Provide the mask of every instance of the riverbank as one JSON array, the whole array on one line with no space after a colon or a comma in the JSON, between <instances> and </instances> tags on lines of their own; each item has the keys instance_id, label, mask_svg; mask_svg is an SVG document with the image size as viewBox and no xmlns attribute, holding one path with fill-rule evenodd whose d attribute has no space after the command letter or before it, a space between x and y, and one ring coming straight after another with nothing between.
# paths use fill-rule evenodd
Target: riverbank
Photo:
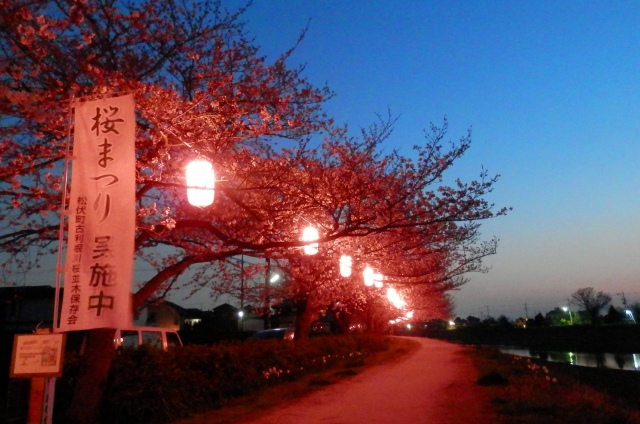
<instances>
[{"instance_id":1,"label":"riverbank","mask_svg":"<svg viewBox=\"0 0 640 424\"><path fill-rule=\"evenodd\" d=\"M640 406L638 398L640 391L640 383L636 372L578 367L562 364L544 363L532 359L507 355L491 348L469 348L467 352L479 373L478 384L484 388L494 411L498 414L499 422L529 424L574 422L584 424L635 424L640 423Z\"/></svg>"},{"instance_id":2,"label":"riverbank","mask_svg":"<svg viewBox=\"0 0 640 424\"><path fill-rule=\"evenodd\" d=\"M466 327L437 330L427 336L470 345L493 345L516 346L536 350L582 352L605 353L640 353L640 325L630 325L582 325L555 327L541 327L519 328L500 326L488 326Z\"/></svg>"}]
</instances>

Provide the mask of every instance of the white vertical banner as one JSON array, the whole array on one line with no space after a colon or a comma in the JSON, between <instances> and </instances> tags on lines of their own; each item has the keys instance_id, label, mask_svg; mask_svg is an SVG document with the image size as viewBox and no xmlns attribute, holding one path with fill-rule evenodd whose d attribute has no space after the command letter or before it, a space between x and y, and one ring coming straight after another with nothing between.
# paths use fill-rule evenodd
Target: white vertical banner
<instances>
[{"instance_id":1,"label":"white vertical banner","mask_svg":"<svg viewBox=\"0 0 640 424\"><path fill-rule=\"evenodd\" d=\"M131 291L133 268L135 228L135 130L134 101L132 95L126 95L75 104L75 127L72 162L71 195L69 207L67 250L65 264L63 301L61 310L60 331L68 331L101 328L130 327L132 323Z\"/></svg>"}]
</instances>

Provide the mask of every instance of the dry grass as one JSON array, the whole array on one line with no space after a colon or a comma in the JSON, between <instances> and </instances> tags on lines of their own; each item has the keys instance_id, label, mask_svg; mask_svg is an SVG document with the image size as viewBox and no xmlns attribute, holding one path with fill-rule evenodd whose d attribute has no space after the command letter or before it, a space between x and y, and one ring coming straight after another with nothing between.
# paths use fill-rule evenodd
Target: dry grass
<instances>
[{"instance_id":1,"label":"dry grass","mask_svg":"<svg viewBox=\"0 0 640 424\"><path fill-rule=\"evenodd\" d=\"M607 424L640 423L640 412L621 400L593 387L581 383L569 374L556 367L549 368L526 358L513 357L488 348L468 349L480 376L478 383L489 392L493 407L502 423L519 423L523 424L554 423Z\"/></svg>"}]
</instances>

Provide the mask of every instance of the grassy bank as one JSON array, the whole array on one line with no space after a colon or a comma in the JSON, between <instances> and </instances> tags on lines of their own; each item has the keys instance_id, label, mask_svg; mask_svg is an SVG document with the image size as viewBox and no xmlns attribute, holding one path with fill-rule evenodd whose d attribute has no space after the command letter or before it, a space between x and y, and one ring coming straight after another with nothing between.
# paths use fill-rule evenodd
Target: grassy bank
<instances>
[{"instance_id":1,"label":"grassy bank","mask_svg":"<svg viewBox=\"0 0 640 424\"><path fill-rule=\"evenodd\" d=\"M535 424L540 423L627 424L640 423L640 412L638 408L638 374L613 370L597 370L566 366L559 364L543 364L527 358L509 356L489 348L474 348L467 351L479 372L478 384L487 391L491 400L492 407L498 414L503 423Z\"/></svg>"}]
</instances>

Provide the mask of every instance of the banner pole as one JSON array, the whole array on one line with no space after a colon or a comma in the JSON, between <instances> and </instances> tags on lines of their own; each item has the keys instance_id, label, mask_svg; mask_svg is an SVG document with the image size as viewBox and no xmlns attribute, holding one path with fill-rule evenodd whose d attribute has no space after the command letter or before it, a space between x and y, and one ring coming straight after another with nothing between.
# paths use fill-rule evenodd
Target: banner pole
<instances>
[{"instance_id":1,"label":"banner pole","mask_svg":"<svg viewBox=\"0 0 640 424\"><path fill-rule=\"evenodd\" d=\"M64 266L62 262L62 253L64 249L64 231L67 214L66 205L66 199L68 187L68 180L70 160L71 131L73 104L73 94L69 103L67 139L65 149L63 179L63 184L61 196L60 219L58 241L58 247L56 267L56 272L54 302L54 307L52 323L52 333L57 333L59 327L61 282L64 271ZM44 389L44 398L41 424L52 424L55 396L56 377L51 377L46 379Z\"/></svg>"},{"instance_id":2,"label":"banner pole","mask_svg":"<svg viewBox=\"0 0 640 424\"><path fill-rule=\"evenodd\" d=\"M64 265L62 262L62 256L64 245L64 231L65 223L68 214L66 200L68 188L68 183L69 169L71 158L71 130L74 99L73 94L69 103L67 141L65 149L63 180L63 185L61 199L59 232L58 239L58 248L56 270L54 309L52 332L56 333L59 327L59 311L60 305L61 277L64 273Z\"/></svg>"}]
</instances>

